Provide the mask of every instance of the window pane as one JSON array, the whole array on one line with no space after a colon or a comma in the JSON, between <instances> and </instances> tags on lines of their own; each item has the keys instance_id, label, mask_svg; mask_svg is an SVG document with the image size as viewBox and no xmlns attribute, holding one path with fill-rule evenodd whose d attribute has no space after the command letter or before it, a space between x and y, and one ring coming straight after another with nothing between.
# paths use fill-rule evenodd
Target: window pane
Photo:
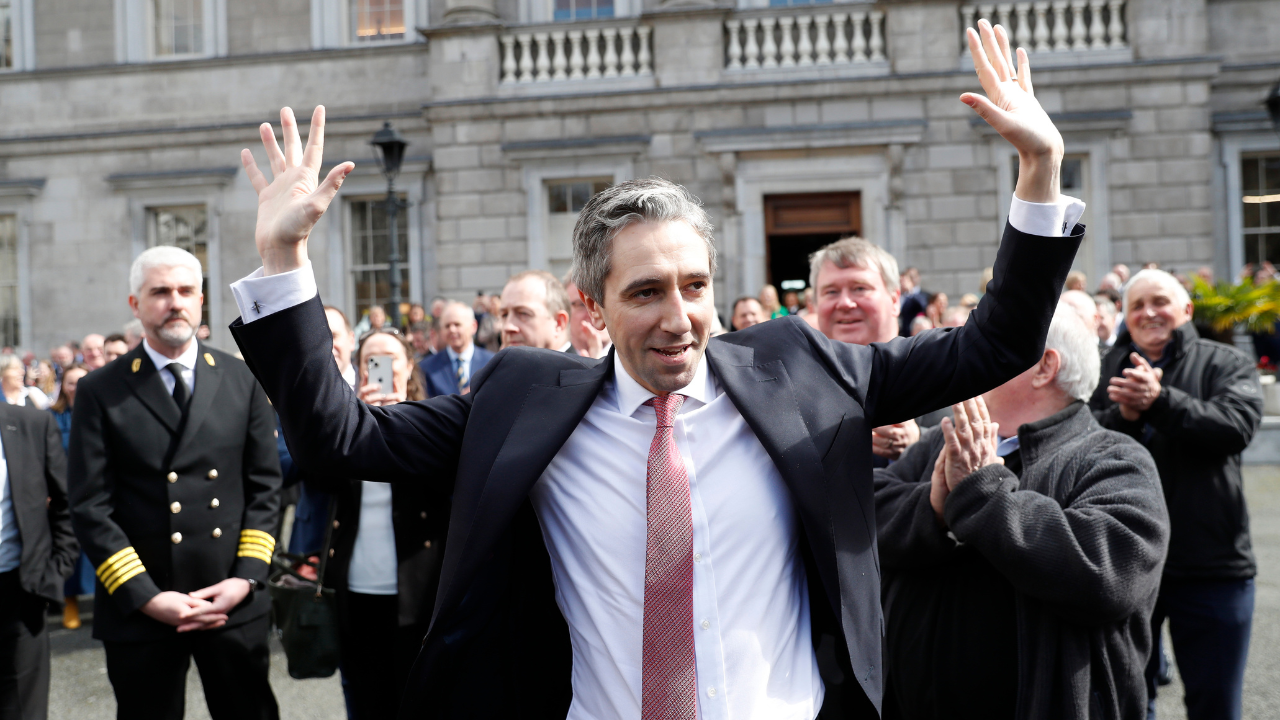
<instances>
[{"instance_id":1,"label":"window pane","mask_svg":"<svg viewBox=\"0 0 1280 720\"><path fill-rule=\"evenodd\" d=\"M614 0L595 0L595 17L600 18L609 18L614 17Z\"/></svg>"},{"instance_id":2,"label":"window pane","mask_svg":"<svg viewBox=\"0 0 1280 720\"><path fill-rule=\"evenodd\" d=\"M1076 191L1083 189L1083 174L1082 170L1083 164L1081 159L1077 158L1067 158L1062 161L1061 170L1061 192Z\"/></svg>"},{"instance_id":3,"label":"window pane","mask_svg":"<svg viewBox=\"0 0 1280 720\"><path fill-rule=\"evenodd\" d=\"M198 54L203 53L203 0L154 0L155 56Z\"/></svg>"},{"instance_id":4,"label":"window pane","mask_svg":"<svg viewBox=\"0 0 1280 720\"><path fill-rule=\"evenodd\" d=\"M1260 181L1260 158L1243 158L1241 164L1242 178L1242 190L1244 195L1254 195L1261 194Z\"/></svg>"},{"instance_id":5,"label":"window pane","mask_svg":"<svg viewBox=\"0 0 1280 720\"><path fill-rule=\"evenodd\" d=\"M1264 167L1263 178L1263 190L1262 194L1275 194L1280 193L1280 155L1273 155L1262 158L1262 163Z\"/></svg>"},{"instance_id":6,"label":"window pane","mask_svg":"<svg viewBox=\"0 0 1280 720\"><path fill-rule=\"evenodd\" d=\"M572 212L580 212L592 195L592 187L591 183L576 183L570 186L572 196L570 208Z\"/></svg>"},{"instance_id":7,"label":"window pane","mask_svg":"<svg viewBox=\"0 0 1280 720\"><path fill-rule=\"evenodd\" d=\"M405 37L404 7L402 0L351 0L352 24L355 42L399 40Z\"/></svg>"},{"instance_id":8,"label":"window pane","mask_svg":"<svg viewBox=\"0 0 1280 720\"><path fill-rule=\"evenodd\" d=\"M1274 265L1280 265L1280 233L1272 233L1264 236L1262 251L1264 259Z\"/></svg>"},{"instance_id":9,"label":"window pane","mask_svg":"<svg viewBox=\"0 0 1280 720\"><path fill-rule=\"evenodd\" d=\"M352 271L355 306L354 321L358 322L375 305L381 306L391 315L389 276L390 252L388 220L384 199L350 200L350 218ZM398 215L397 232L399 250L400 286L402 303L410 296L409 273L410 262L408 247L408 219L403 211Z\"/></svg>"},{"instance_id":10,"label":"window pane","mask_svg":"<svg viewBox=\"0 0 1280 720\"><path fill-rule=\"evenodd\" d=\"M203 271L202 293L208 296L208 256L207 233L207 211L204 205L147 208L147 222L148 246L175 246L189 252L199 260ZM208 304L203 306L201 323L205 324L209 323Z\"/></svg>"},{"instance_id":11,"label":"window pane","mask_svg":"<svg viewBox=\"0 0 1280 720\"><path fill-rule=\"evenodd\" d=\"M595 181L592 186L592 195L597 194L610 187L611 183L607 181Z\"/></svg>"},{"instance_id":12,"label":"window pane","mask_svg":"<svg viewBox=\"0 0 1280 720\"><path fill-rule=\"evenodd\" d=\"M555 0L553 16L555 21L566 21L573 19L573 0Z\"/></svg>"},{"instance_id":13,"label":"window pane","mask_svg":"<svg viewBox=\"0 0 1280 720\"><path fill-rule=\"evenodd\" d=\"M1261 212L1261 205L1257 203L1244 202L1243 205L1243 228L1255 228L1262 227Z\"/></svg>"},{"instance_id":14,"label":"window pane","mask_svg":"<svg viewBox=\"0 0 1280 720\"><path fill-rule=\"evenodd\" d=\"M12 38L11 6L9 2L0 0L0 68L9 68L13 67L12 48L13 43Z\"/></svg>"},{"instance_id":15,"label":"window pane","mask_svg":"<svg viewBox=\"0 0 1280 720\"><path fill-rule=\"evenodd\" d=\"M562 213L569 212L569 186L564 184L555 184L549 186L548 190L549 194L549 212L554 213Z\"/></svg>"}]
</instances>

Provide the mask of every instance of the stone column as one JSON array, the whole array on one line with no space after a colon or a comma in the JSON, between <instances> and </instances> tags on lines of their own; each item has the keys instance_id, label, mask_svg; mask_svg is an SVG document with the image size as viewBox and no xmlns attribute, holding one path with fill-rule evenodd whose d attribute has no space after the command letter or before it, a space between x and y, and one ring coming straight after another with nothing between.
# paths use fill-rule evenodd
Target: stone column
<instances>
[{"instance_id":1,"label":"stone column","mask_svg":"<svg viewBox=\"0 0 1280 720\"><path fill-rule=\"evenodd\" d=\"M497 16L495 0L446 0L446 9L444 15L444 22L451 25L490 22L497 20Z\"/></svg>"}]
</instances>

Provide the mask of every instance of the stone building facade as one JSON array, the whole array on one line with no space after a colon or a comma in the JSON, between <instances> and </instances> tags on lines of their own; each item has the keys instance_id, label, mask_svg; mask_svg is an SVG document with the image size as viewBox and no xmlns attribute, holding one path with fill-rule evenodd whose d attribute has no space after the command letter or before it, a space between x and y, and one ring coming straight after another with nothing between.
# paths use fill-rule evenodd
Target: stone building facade
<instances>
[{"instance_id":1,"label":"stone building facade","mask_svg":"<svg viewBox=\"0 0 1280 720\"><path fill-rule=\"evenodd\" d=\"M411 141L397 187L408 208L400 215L406 300L496 292L510 274L526 268L567 269L569 233L577 208L603 184L655 174L684 184L703 200L716 223L721 262L716 283L721 306L770 282L798 287L808 251L845 233L860 233L921 270L927 289L972 292L993 258L1015 179L1016 155L956 98L979 87L962 44L962 29L984 16L1004 23L1031 53L1036 92L1067 140L1064 188L1088 201L1089 242L1077 262L1093 284L1113 262L1156 262L1182 270L1207 265L1222 276L1259 257L1280 260L1280 138L1261 103L1280 78L1280 6L1275 0L1063 0L974 4L952 0L810 3L795 0L742 0L736 4L642 0L0 0L0 320L0 342L44 351L54 343L126 322L127 266L148 244L171 243L194 249L207 263L206 307L215 345L231 346L225 326L237 313L227 285L258 265L252 239L256 200L236 155L250 146L265 167L255 127L289 104L304 118L318 102L328 107L326 163L355 159L358 167L309 243L323 298L356 314L386 299L387 232L379 200L387 190L367 141L387 119Z\"/></svg>"}]
</instances>

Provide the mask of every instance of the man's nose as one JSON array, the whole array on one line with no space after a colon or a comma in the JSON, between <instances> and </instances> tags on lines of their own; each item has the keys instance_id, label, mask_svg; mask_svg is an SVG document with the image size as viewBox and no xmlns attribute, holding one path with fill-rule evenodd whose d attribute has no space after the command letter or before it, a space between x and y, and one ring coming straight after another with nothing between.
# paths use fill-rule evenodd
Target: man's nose
<instances>
[{"instance_id":1,"label":"man's nose","mask_svg":"<svg viewBox=\"0 0 1280 720\"><path fill-rule=\"evenodd\" d=\"M677 292L669 295L666 301L662 303L661 309L662 315L660 326L662 330L674 335L684 335L691 330L692 324L688 316L688 309L687 304L682 295Z\"/></svg>"}]
</instances>

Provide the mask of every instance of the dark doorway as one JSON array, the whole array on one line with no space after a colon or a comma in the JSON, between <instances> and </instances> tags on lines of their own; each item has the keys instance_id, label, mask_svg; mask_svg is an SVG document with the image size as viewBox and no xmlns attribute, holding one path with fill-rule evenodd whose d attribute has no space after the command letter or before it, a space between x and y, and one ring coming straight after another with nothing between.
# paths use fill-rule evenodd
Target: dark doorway
<instances>
[{"instance_id":1,"label":"dark doorway","mask_svg":"<svg viewBox=\"0 0 1280 720\"><path fill-rule=\"evenodd\" d=\"M782 293L788 290L801 291L808 286L809 272L809 256L823 246L848 235L861 235L860 192L818 193L764 196L767 257L767 280Z\"/></svg>"}]
</instances>

